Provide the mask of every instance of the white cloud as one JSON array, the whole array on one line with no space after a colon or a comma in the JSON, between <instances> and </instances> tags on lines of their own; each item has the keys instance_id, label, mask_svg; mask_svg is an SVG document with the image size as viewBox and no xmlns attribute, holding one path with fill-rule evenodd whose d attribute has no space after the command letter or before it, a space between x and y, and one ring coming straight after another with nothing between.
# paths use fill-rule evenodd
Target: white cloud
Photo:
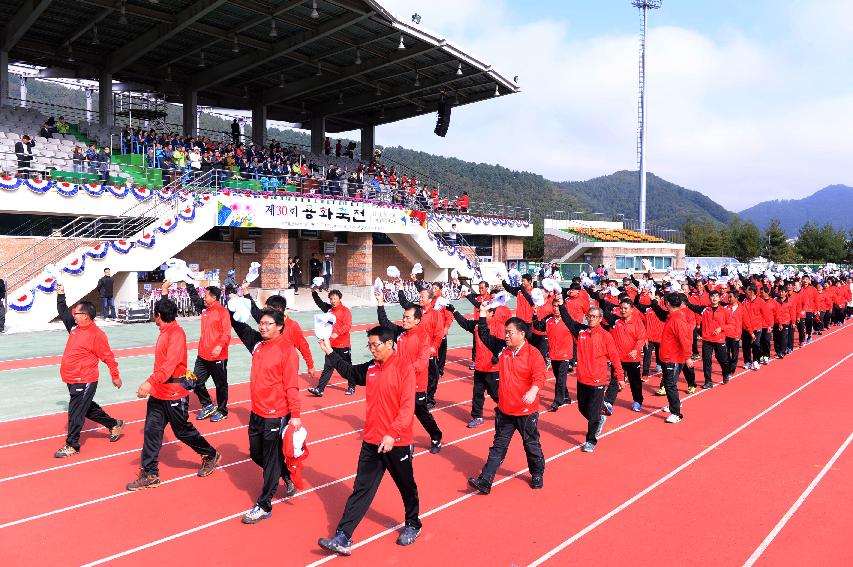
<instances>
[{"instance_id":1,"label":"white cloud","mask_svg":"<svg viewBox=\"0 0 853 567\"><path fill-rule=\"evenodd\" d=\"M666 179L707 194L728 208L739 210L764 199L802 197L830 183L849 182L847 147L853 124L850 96L802 87L820 80L806 60L796 59L731 27L720 38L702 30L655 26L652 21L649 46L649 169ZM636 35L606 35L581 39L573 36L570 22L549 19L519 24L505 2L480 0L419 2L415 0L389 0L383 3L406 22L416 10L423 16L423 24L468 51L480 56L506 76L520 75L521 94L454 109L448 136L443 139L433 136L434 117L426 117L377 128L377 142L386 145L401 145L444 155L536 172L554 180L583 179L635 167L637 40ZM818 24L817 15L835 14L834 21L821 20L827 42L850 42L853 2L820 0L821 8L810 8L802 21L797 20L794 41L807 41Z\"/></svg>"}]
</instances>

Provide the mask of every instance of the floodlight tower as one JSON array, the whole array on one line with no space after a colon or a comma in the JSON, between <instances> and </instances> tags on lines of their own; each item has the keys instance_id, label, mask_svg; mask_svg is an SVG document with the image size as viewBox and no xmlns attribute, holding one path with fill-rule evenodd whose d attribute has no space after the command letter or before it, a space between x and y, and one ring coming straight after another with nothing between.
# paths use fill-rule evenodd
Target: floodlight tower
<instances>
[{"instance_id":1,"label":"floodlight tower","mask_svg":"<svg viewBox=\"0 0 853 567\"><path fill-rule=\"evenodd\" d=\"M646 158L645 154L646 140L646 115L647 111L645 87L645 66L647 37L646 36L648 11L652 9L660 9L662 0L633 0L632 5L640 10L642 24L641 31L639 65L639 84L637 156L639 168L640 201L639 208L640 231L646 233Z\"/></svg>"}]
</instances>

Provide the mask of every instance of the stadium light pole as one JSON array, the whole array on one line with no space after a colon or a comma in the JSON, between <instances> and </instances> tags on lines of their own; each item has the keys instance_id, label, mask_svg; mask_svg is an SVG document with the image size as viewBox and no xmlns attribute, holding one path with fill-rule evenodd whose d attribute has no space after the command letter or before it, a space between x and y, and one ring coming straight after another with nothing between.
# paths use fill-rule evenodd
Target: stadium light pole
<instances>
[{"instance_id":1,"label":"stadium light pole","mask_svg":"<svg viewBox=\"0 0 853 567\"><path fill-rule=\"evenodd\" d=\"M632 5L640 10L642 23L641 30L639 66L639 89L638 112L638 140L637 144L639 172L640 199L639 208L640 232L646 233L646 206L647 196L646 173L646 113L645 72L647 17L649 9L659 9L663 0L633 0Z\"/></svg>"}]
</instances>

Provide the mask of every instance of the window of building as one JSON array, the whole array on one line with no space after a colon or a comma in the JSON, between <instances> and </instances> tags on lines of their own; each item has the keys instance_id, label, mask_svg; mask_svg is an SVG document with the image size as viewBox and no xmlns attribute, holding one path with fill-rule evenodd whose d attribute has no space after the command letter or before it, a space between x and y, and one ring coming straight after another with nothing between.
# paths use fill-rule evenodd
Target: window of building
<instances>
[{"instance_id":1,"label":"window of building","mask_svg":"<svg viewBox=\"0 0 853 567\"><path fill-rule=\"evenodd\" d=\"M674 257L670 256L639 256L617 255L615 262L615 271L622 272L631 269L635 271L642 271L644 259L648 260L656 271L660 271L667 270L673 267L674 261Z\"/></svg>"}]
</instances>

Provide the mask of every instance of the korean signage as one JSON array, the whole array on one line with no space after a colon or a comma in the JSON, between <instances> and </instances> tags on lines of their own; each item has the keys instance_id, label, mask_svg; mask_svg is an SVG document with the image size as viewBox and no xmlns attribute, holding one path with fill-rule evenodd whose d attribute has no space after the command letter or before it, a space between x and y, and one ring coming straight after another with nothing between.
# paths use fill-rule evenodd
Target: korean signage
<instances>
[{"instance_id":1,"label":"korean signage","mask_svg":"<svg viewBox=\"0 0 853 567\"><path fill-rule=\"evenodd\" d=\"M412 233L414 228L409 224L407 212L399 208L383 207L356 202L347 202L323 199L295 198L248 199L244 197L219 196L217 222L218 226L229 226L359 232Z\"/></svg>"}]
</instances>

